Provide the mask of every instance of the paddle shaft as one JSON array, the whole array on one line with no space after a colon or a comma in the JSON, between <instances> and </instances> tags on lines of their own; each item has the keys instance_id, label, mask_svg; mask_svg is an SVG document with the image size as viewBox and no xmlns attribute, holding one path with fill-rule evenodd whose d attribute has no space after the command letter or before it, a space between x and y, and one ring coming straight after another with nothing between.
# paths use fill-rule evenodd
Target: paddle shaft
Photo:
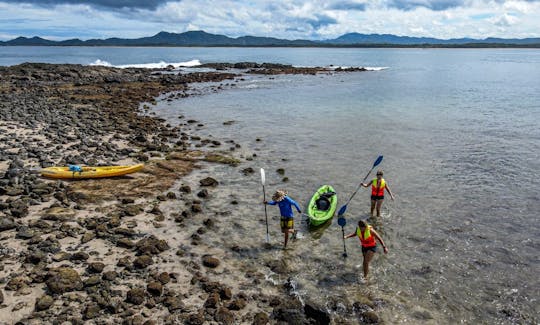
<instances>
[{"instance_id":1,"label":"paddle shaft","mask_svg":"<svg viewBox=\"0 0 540 325\"><path fill-rule=\"evenodd\" d=\"M352 199L356 194L364 182L365 182L369 175L373 170L376 166L373 166L370 170L366 175L362 181L358 186L345 205L348 205Z\"/></svg>"},{"instance_id":2,"label":"paddle shaft","mask_svg":"<svg viewBox=\"0 0 540 325\"><path fill-rule=\"evenodd\" d=\"M346 247L345 242L345 237L344 228L342 225L341 229L342 227L342 233L343 237L342 235L343 241L343 248L344 250L343 257L347 257Z\"/></svg>"},{"instance_id":3,"label":"paddle shaft","mask_svg":"<svg viewBox=\"0 0 540 325\"><path fill-rule=\"evenodd\" d=\"M266 202L264 205L265 216L266 224L266 241L269 242L269 229L268 224L267 209ZM266 201L265 190L265 186L264 184L262 185L263 189L263 199L265 203Z\"/></svg>"}]
</instances>

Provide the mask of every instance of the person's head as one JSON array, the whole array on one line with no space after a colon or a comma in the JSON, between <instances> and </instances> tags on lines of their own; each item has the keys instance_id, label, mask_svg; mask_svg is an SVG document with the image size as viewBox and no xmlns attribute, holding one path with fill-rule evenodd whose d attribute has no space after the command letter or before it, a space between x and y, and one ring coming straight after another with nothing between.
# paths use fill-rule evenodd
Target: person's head
<instances>
[{"instance_id":1,"label":"person's head","mask_svg":"<svg viewBox=\"0 0 540 325\"><path fill-rule=\"evenodd\" d=\"M367 223L365 221L361 220L359 220L358 223L358 227L361 229L365 229L367 227Z\"/></svg>"},{"instance_id":2,"label":"person's head","mask_svg":"<svg viewBox=\"0 0 540 325\"><path fill-rule=\"evenodd\" d=\"M279 189L281 190L278 190L273 194L272 199L274 201L279 202L283 200L287 194L287 191L285 190Z\"/></svg>"},{"instance_id":3,"label":"person's head","mask_svg":"<svg viewBox=\"0 0 540 325\"><path fill-rule=\"evenodd\" d=\"M383 176L383 170L379 169L376 174L377 178L382 178Z\"/></svg>"}]
</instances>

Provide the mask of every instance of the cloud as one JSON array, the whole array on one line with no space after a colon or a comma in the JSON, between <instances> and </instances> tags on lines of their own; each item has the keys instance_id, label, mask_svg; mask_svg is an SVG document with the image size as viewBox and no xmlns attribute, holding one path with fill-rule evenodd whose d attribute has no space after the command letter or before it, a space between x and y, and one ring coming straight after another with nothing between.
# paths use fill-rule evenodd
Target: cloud
<instances>
[{"instance_id":1,"label":"cloud","mask_svg":"<svg viewBox=\"0 0 540 325\"><path fill-rule=\"evenodd\" d=\"M169 0L92 0L88 1L84 0L3 0L1 1L6 3L27 4L31 4L44 7L68 4L73 5L85 5L104 8L119 9L155 9L159 6L171 1Z\"/></svg>"},{"instance_id":2,"label":"cloud","mask_svg":"<svg viewBox=\"0 0 540 325\"><path fill-rule=\"evenodd\" d=\"M328 9L334 10L353 11L365 11L366 9L366 4L352 1L338 1L328 6Z\"/></svg>"},{"instance_id":3,"label":"cloud","mask_svg":"<svg viewBox=\"0 0 540 325\"><path fill-rule=\"evenodd\" d=\"M514 38L537 37L540 32L540 0L370 0L211 0L150 0L146 1L106 0L0 0L0 39L7 39L6 35L21 36L46 36L57 39L78 37L82 39L115 37L132 38L150 36L160 31L181 33L190 30L204 30L211 33L235 37L249 35L296 39L325 39L334 38L349 32L389 34L446 38L472 37L481 38L492 36Z\"/></svg>"},{"instance_id":4,"label":"cloud","mask_svg":"<svg viewBox=\"0 0 540 325\"><path fill-rule=\"evenodd\" d=\"M453 8L464 6L466 0L389 0L387 3L388 7L406 11L413 10L421 7L436 11L441 11Z\"/></svg>"},{"instance_id":5,"label":"cloud","mask_svg":"<svg viewBox=\"0 0 540 325\"><path fill-rule=\"evenodd\" d=\"M513 16L506 13L504 13L504 14L491 20L492 21L494 25L501 27L508 27L518 23L519 19L518 18Z\"/></svg>"}]
</instances>

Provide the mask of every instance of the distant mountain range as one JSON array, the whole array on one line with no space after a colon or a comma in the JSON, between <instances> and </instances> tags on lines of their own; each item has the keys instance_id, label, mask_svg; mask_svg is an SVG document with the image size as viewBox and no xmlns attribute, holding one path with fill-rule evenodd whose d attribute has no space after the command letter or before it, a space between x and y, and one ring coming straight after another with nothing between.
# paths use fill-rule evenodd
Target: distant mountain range
<instances>
[{"instance_id":1,"label":"distant mountain range","mask_svg":"<svg viewBox=\"0 0 540 325\"><path fill-rule=\"evenodd\" d=\"M245 36L236 38L207 33L203 31L190 31L181 33L160 32L153 36L134 39L111 38L105 39L91 39L87 40L71 39L60 41L52 41L35 36L31 38L20 37L7 41L0 41L0 46L187 46L228 47L338 47L531 47L540 48L540 38L511 39L491 38L481 39L463 38L446 40L433 38L400 36L388 34L371 34L349 33L334 39L320 41L306 40L291 40L266 37Z\"/></svg>"}]
</instances>

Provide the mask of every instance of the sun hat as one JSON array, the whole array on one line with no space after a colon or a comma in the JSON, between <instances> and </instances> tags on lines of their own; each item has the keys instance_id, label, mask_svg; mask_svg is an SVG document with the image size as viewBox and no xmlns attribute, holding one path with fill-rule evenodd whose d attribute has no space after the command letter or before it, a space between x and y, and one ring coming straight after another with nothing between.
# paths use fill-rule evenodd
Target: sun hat
<instances>
[{"instance_id":1,"label":"sun hat","mask_svg":"<svg viewBox=\"0 0 540 325\"><path fill-rule=\"evenodd\" d=\"M272 199L273 200L277 202L278 202L282 201L287 194L287 191L283 190L278 190L273 194Z\"/></svg>"}]
</instances>

